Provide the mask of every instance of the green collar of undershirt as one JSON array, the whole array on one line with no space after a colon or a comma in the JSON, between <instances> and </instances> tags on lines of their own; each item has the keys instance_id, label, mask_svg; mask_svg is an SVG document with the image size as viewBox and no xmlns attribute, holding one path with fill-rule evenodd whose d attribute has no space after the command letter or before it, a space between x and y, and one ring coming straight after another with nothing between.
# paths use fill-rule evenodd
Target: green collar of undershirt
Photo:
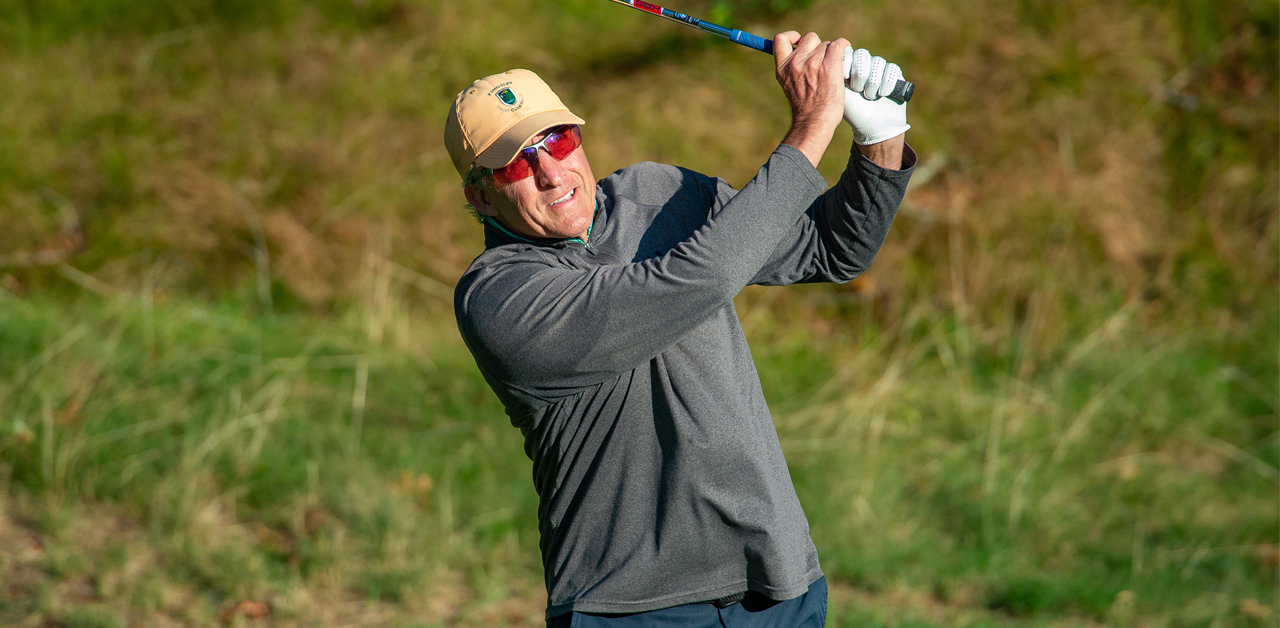
<instances>
[{"instance_id":1,"label":"green collar of undershirt","mask_svg":"<svg viewBox=\"0 0 1280 628\"><path fill-rule=\"evenodd\" d=\"M535 240L520 236L512 232L503 226L491 216L484 216L484 222L496 228L510 237L522 242L529 243L537 243ZM560 241L576 242L585 245L589 242L594 225L595 217L599 210L599 202L596 198L593 213L593 219L588 229L585 239L579 238L569 238Z\"/></svg>"}]
</instances>

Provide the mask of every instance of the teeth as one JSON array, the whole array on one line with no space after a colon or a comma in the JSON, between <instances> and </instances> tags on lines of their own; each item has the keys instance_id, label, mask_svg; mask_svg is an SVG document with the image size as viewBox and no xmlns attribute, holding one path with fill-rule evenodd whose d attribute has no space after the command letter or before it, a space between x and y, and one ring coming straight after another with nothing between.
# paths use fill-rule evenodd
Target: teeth
<instances>
[{"instance_id":1,"label":"teeth","mask_svg":"<svg viewBox=\"0 0 1280 628\"><path fill-rule=\"evenodd\" d=\"M571 190L562 197L552 202L551 204L558 204L568 200L573 196L576 191L576 189Z\"/></svg>"}]
</instances>

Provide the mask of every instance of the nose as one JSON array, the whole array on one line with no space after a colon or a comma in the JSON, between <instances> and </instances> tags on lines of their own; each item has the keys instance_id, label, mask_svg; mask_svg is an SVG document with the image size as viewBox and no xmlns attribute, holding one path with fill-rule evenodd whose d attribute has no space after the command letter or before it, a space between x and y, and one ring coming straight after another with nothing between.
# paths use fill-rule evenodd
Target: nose
<instances>
[{"instance_id":1,"label":"nose","mask_svg":"<svg viewBox=\"0 0 1280 628\"><path fill-rule=\"evenodd\" d=\"M559 161L550 155L544 147L538 150L536 162L534 166L535 178L541 188L550 189L560 186L564 179L566 171Z\"/></svg>"}]
</instances>

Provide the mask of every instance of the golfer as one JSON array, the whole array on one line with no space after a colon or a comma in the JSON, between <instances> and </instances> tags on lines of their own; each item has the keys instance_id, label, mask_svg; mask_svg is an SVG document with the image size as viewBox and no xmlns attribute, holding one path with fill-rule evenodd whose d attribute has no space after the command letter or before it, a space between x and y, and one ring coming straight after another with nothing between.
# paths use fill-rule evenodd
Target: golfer
<instances>
[{"instance_id":1,"label":"golfer","mask_svg":"<svg viewBox=\"0 0 1280 628\"><path fill-rule=\"evenodd\" d=\"M446 120L445 141L469 202L484 222L485 248L457 283L454 306L462 337L514 425L522 431L540 501L538 511L550 626L822 626L826 615L826 584L732 300L746 286L849 281L869 267L886 236L917 158L905 144L906 108L885 98L900 75L898 68L840 41L788 32L775 37L776 76L792 109L792 128L752 181L737 191L722 180L670 165L640 162L598 181L581 146L580 120L532 71L514 70L480 79L458 95ZM857 145L839 182L829 190L816 168L842 117L853 125Z\"/></svg>"}]
</instances>

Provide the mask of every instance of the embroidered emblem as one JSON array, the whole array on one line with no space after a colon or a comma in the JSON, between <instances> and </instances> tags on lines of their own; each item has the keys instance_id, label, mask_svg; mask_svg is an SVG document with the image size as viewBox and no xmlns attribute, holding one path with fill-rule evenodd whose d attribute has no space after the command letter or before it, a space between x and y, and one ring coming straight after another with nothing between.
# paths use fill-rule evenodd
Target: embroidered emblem
<instances>
[{"instance_id":1,"label":"embroidered emblem","mask_svg":"<svg viewBox=\"0 0 1280 628\"><path fill-rule=\"evenodd\" d=\"M516 111L522 108L524 103L524 98L510 89L511 82L507 82L496 86L489 91L487 95L496 97L499 101L498 107L501 111L506 112Z\"/></svg>"}]
</instances>

